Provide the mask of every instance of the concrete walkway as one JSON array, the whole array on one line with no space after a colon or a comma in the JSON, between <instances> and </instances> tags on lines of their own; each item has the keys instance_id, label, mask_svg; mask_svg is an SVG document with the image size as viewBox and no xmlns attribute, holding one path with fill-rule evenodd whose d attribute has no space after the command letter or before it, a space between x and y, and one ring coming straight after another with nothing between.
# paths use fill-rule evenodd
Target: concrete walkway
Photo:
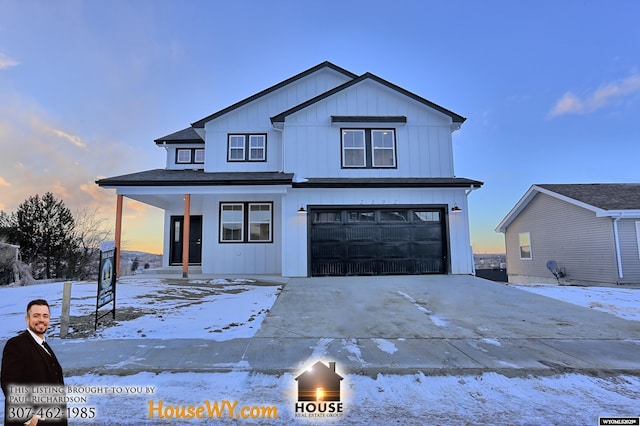
<instances>
[{"instance_id":1,"label":"concrete walkway","mask_svg":"<svg viewBox=\"0 0 640 426\"><path fill-rule=\"evenodd\" d=\"M469 276L393 276L385 277L296 278L288 281L254 338L219 342L201 339L56 341L55 349L67 375L90 373L105 374L131 374L142 371L205 372L248 370L269 373L298 372L318 360L335 361L342 372L375 376L379 373L472 374L491 371L510 376L518 376L578 372L590 374L640 374L640 323L621 319L608 314L558 301L504 285Z\"/></svg>"}]
</instances>

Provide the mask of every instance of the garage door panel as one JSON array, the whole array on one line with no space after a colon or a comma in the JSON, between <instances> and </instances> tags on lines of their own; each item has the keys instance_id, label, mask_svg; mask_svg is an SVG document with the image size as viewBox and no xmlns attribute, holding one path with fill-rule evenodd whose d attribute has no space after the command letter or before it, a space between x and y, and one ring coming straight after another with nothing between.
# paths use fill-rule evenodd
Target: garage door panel
<instances>
[{"instance_id":1,"label":"garage door panel","mask_svg":"<svg viewBox=\"0 0 640 426\"><path fill-rule=\"evenodd\" d=\"M334 275L428 274L446 272L444 227L443 218L445 217L443 209L422 206L418 208L394 209L347 208L338 213L335 208L330 210L313 209L312 221L310 225L311 271L312 276ZM314 219L332 217L332 223Z\"/></svg>"},{"instance_id":2,"label":"garage door panel","mask_svg":"<svg viewBox=\"0 0 640 426\"><path fill-rule=\"evenodd\" d=\"M343 244L325 243L319 243L312 245L311 253L314 258L325 259L340 259L340 260L348 258L348 247Z\"/></svg>"},{"instance_id":3,"label":"garage door panel","mask_svg":"<svg viewBox=\"0 0 640 426\"><path fill-rule=\"evenodd\" d=\"M343 234L344 236L343 241L348 242L352 242L363 241L367 242L379 240L380 236L380 230L374 226L368 225L359 225L361 226L353 225L345 226L343 230Z\"/></svg>"}]
</instances>

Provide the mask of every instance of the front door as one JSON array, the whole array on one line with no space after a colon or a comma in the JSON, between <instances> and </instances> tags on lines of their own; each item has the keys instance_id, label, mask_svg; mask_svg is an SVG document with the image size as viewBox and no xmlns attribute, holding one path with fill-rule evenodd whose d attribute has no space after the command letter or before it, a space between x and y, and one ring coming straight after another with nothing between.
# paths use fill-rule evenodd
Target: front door
<instances>
[{"instance_id":1,"label":"front door","mask_svg":"<svg viewBox=\"0 0 640 426\"><path fill-rule=\"evenodd\" d=\"M202 258L202 216L190 216L189 255L189 264L201 264ZM183 252L183 236L184 216L171 216L171 234L170 257L172 265L181 265Z\"/></svg>"}]
</instances>

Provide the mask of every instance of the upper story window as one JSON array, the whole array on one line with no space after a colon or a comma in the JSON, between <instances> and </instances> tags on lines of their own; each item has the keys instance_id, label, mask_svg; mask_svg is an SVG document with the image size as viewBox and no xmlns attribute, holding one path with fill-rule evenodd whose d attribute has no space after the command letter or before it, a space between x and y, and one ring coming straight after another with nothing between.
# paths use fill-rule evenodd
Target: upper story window
<instances>
[{"instance_id":1,"label":"upper story window","mask_svg":"<svg viewBox=\"0 0 640 426\"><path fill-rule=\"evenodd\" d=\"M204 149L200 148L178 148L176 151L176 164L204 164L205 160Z\"/></svg>"},{"instance_id":2,"label":"upper story window","mask_svg":"<svg viewBox=\"0 0 640 426\"><path fill-rule=\"evenodd\" d=\"M227 161L266 161L266 156L267 134L228 134L228 152Z\"/></svg>"},{"instance_id":3,"label":"upper story window","mask_svg":"<svg viewBox=\"0 0 640 426\"><path fill-rule=\"evenodd\" d=\"M342 168L396 168L396 150L395 131L392 129L341 129Z\"/></svg>"}]
</instances>

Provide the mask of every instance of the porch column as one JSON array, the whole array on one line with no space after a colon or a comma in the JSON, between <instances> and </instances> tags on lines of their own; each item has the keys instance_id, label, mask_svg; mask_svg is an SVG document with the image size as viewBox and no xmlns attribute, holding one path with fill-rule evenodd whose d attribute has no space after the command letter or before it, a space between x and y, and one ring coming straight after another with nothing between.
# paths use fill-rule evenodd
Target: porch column
<instances>
[{"instance_id":1,"label":"porch column","mask_svg":"<svg viewBox=\"0 0 640 426\"><path fill-rule=\"evenodd\" d=\"M123 195L119 194L117 196L116 216L115 233L115 245L116 249L115 264L115 271L116 277L120 277L121 243L122 223L123 201Z\"/></svg>"},{"instance_id":2,"label":"porch column","mask_svg":"<svg viewBox=\"0 0 640 426\"><path fill-rule=\"evenodd\" d=\"M184 194L184 209L183 232L183 253L182 260L183 278L188 278L189 254L189 248L190 226L190 194Z\"/></svg>"}]
</instances>

